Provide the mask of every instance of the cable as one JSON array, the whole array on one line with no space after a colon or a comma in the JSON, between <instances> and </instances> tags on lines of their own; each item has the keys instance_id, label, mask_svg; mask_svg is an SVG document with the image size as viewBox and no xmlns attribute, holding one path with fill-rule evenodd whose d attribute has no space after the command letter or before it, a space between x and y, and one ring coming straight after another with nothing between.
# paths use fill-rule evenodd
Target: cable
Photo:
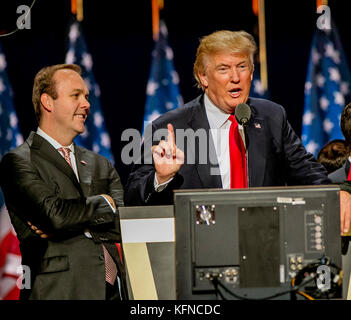
<instances>
[{"instance_id":1,"label":"cable","mask_svg":"<svg viewBox=\"0 0 351 320\"><path fill-rule=\"evenodd\" d=\"M2 34L0 34L0 37L4 37L9 36L15 33L20 30L18 27L16 29L8 33ZM30 8L27 13L25 17L24 16L24 21L27 17L29 13L30 14L31 11L34 4L35 4L36 0L33 0L32 4L31 4Z\"/></svg>"},{"instance_id":2,"label":"cable","mask_svg":"<svg viewBox=\"0 0 351 320\"><path fill-rule=\"evenodd\" d=\"M216 292L220 295L222 299L225 299L219 287L235 298L241 300L266 300L271 299L287 294L296 293L310 300L315 300L315 297L311 296L324 297L329 299L329 292L323 292L318 288L312 291L312 295L305 292L299 289L316 279L318 275L316 269L320 266L324 265L332 267L336 269L338 273L337 276L339 277L338 281L333 281L333 287L334 294L338 288L334 288L341 282L343 272L341 268L337 266L327 257L323 256L322 258L316 261L309 264L299 271L297 275L291 280L291 289L284 291L278 293L270 296L259 298L250 298L241 296L233 292L229 289L221 282L215 277L211 280ZM306 277L306 273L309 273L308 277Z\"/></svg>"},{"instance_id":3,"label":"cable","mask_svg":"<svg viewBox=\"0 0 351 320\"><path fill-rule=\"evenodd\" d=\"M270 296L259 298L251 298L245 297L238 295L230 290L218 280L217 276L213 278L212 283L217 291L218 292L220 292L218 286L225 290L227 293L236 298L240 300L267 300L271 299L290 293L299 291L299 289L303 286L304 286L310 282L315 279L316 275L314 275L314 276L292 289L286 290Z\"/></svg>"},{"instance_id":4,"label":"cable","mask_svg":"<svg viewBox=\"0 0 351 320\"><path fill-rule=\"evenodd\" d=\"M299 294L303 296L309 300L316 300L314 298L302 291L299 290L295 291Z\"/></svg>"}]
</instances>

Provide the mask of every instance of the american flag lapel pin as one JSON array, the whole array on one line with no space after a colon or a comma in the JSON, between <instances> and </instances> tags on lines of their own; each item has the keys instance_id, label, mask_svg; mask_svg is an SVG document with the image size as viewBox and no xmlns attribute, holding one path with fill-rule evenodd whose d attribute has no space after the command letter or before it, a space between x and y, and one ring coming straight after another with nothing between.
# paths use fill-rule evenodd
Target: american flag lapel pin
<instances>
[{"instance_id":1,"label":"american flag lapel pin","mask_svg":"<svg viewBox=\"0 0 351 320\"><path fill-rule=\"evenodd\" d=\"M261 129L261 127L260 123L256 123L254 124L255 128Z\"/></svg>"},{"instance_id":2,"label":"american flag lapel pin","mask_svg":"<svg viewBox=\"0 0 351 320\"><path fill-rule=\"evenodd\" d=\"M79 161L84 165L87 165L87 162L83 160Z\"/></svg>"}]
</instances>

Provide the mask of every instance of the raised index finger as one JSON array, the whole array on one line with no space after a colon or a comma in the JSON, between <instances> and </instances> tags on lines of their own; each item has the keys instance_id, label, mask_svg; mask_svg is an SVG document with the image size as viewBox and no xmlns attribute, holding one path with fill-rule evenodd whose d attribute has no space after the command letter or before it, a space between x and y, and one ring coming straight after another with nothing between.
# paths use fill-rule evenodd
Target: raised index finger
<instances>
[{"instance_id":1,"label":"raised index finger","mask_svg":"<svg viewBox=\"0 0 351 320\"><path fill-rule=\"evenodd\" d=\"M167 126L168 132L167 140L171 145L173 148L175 145L175 137L173 125L169 123Z\"/></svg>"},{"instance_id":2,"label":"raised index finger","mask_svg":"<svg viewBox=\"0 0 351 320\"><path fill-rule=\"evenodd\" d=\"M176 154L175 136L174 129L172 124L168 123L167 127L168 131L167 142L170 143L172 152L172 157L175 158Z\"/></svg>"}]
</instances>

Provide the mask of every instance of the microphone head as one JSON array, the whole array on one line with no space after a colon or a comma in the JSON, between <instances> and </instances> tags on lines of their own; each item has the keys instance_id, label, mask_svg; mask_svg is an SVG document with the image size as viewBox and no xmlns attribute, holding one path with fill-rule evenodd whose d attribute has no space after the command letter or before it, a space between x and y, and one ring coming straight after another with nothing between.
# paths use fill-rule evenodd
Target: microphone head
<instances>
[{"instance_id":1,"label":"microphone head","mask_svg":"<svg viewBox=\"0 0 351 320\"><path fill-rule=\"evenodd\" d=\"M237 105L235 109L235 115L237 122L243 126L246 126L250 119L251 115L251 111L250 107L246 104L245 103L241 103Z\"/></svg>"}]
</instances>

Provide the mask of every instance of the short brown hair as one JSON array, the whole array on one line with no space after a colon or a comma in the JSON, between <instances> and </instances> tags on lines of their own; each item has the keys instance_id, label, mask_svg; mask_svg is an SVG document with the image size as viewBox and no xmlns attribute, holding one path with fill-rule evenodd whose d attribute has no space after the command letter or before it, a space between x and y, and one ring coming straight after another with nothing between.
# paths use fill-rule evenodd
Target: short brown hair
<instances>
[{"instance_id":1,"label":"short brown hair","mask_svg":"<svg viewBox=\"0 0 351 320\"><path fill-rule=\"evenodd\" d=\"M229 51L232 53L240 54L243 53L248 55L250 64L250 68L253 72L254 66L254 54L257 49L257 45L256 44L253 36L248 33L244 31L235 31L221 30L204 37L200 40L200 44L197 50L196 59L194 64L193 73L195 78L197 82L197 87L204 89L200 80L198 74L204 72L205 68L205 59L206 57L221 51Z\"/></svg>"},{"instance_id":2,"label":"short brown hair","mask_svg":"<svg viewBox=\"0 0 351 320\"><path fill-rule=\"evenodd\" d=\"M345 162L349 155L349 146L345 140L336 139L329 142L325 145L323 147L318 154L317 161L323 165L327 169L328 174L333 172L343 166L344 162Z\"/></svg>"},{"instance_id":3,"label":"short brown hair","mask_svg":"<svg viewBox=\"0 0 351 320\"><path fill-rule=\"evenodd\" d=\"M40 98L43 93L47 93L49 95L54 99L57 99L57 93L55 85L56 85L53 77L56 71L64 69L71 69L81 75L81 69L79 65L73 64L57 64L59 65L54 65L42 68L35 76L32 94L32 100L37 120L39 122L41 114L41 102Z\"/></svg>"}]
</instances>

